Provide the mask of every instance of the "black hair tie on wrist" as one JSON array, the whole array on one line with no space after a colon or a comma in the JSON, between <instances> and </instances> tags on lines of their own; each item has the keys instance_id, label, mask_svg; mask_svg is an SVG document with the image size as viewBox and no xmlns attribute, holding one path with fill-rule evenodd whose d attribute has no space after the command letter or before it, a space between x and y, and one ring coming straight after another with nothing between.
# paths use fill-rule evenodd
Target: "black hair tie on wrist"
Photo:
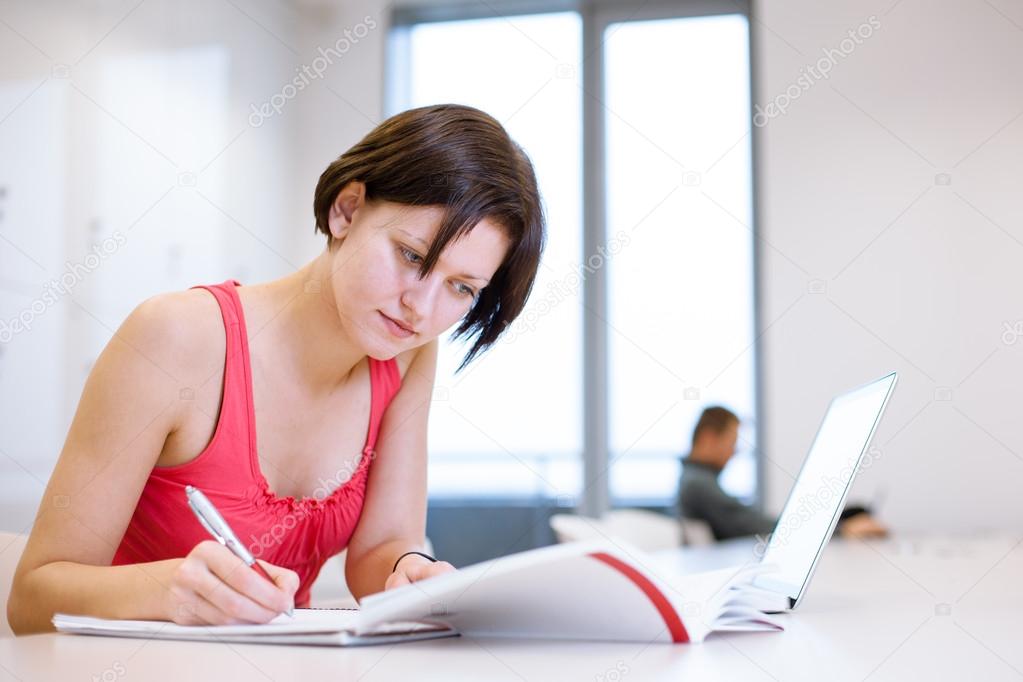
<instances>
[{"instance_id":1,"label":"black hair tie on wrist","mask_svg":"<svg viewBox=\"0 0 1023 682\"><path fill-rule=\"evenodd\" d=\"M393 574L396 570L398 565L403 558L409 555L417 555L425 558L432 562L437 562L437 559L429 555L422 552L416 551L409 551L399 556L394 565L392 569Z\"/></svg>"}]
</instances>

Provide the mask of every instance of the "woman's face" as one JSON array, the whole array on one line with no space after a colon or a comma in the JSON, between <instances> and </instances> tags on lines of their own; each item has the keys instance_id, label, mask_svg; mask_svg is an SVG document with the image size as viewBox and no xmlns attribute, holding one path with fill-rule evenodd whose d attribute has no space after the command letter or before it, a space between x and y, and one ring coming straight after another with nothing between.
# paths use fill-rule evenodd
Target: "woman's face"
<instances>
[{"instance_id":1,"label":"woman's face","mask_svg":"<svg viewBox=\"0 0 1023 682\"><path fill-rule=\"evenodd\" d=\"M329 218L332 234L343 241L330 252L331 284L341 324L370 357L383 360L431 341L460 320L469 310L477 294L490 280L503 261L510 241L498 226L486 219L461 238L448 244L432 271L423 279L418 279L418 270L439 227L444 211L439 207L415 207L381 201L368 202L355 198L345 206L345 188L339 196Z\"/></svg>"}]
</instances>

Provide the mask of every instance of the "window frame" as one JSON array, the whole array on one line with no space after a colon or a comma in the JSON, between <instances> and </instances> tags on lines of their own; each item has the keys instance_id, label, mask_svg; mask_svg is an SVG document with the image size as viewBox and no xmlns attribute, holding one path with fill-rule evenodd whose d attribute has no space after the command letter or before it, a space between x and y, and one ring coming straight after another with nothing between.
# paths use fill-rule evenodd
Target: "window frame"
<instances>
[{"instance_id":1,"label":"window frame","mask_svg":"<svg viewBox=\"0 0 1023 682\"><path fill-rule=\"evenodd\" d=\"M407 101L410 29L417 24L575 11L581 17L583 61L581 65L582 99L582 254L593 253L606 241L606 161L604 108L598 98L604 96L604 34L609 25L622 22L690 18L736 13L746 18L748 27L750 102L757 102L759 82L752 62L756 46L752 25L755 21L749 0L654 0L635 7L630 0L539 1L535 0L469 0L426 4L407 1L392 6L386 46L384 73L384 111L393 111L398 103ZM574 505L579 513L598 517L611 508L608 468L609 456L609 397L607 309L607 273L602 267L583 280L582 352L583 398L582 496ZM756 507L763 507L764 471L761 448L765 435L761 333L762 309L762 268L759 229L762 213L759 193L761 130L752 123L752 108L749 114L751 135L752 271L753 356L755 460L756 474L753 502Z\"/></svg>"}]
</instances>

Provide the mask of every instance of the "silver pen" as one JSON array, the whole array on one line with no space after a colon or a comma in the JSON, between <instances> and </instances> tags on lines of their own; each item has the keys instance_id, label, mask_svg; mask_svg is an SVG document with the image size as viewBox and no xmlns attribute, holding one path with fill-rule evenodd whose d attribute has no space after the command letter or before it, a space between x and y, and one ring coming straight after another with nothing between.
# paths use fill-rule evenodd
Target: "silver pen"
<instances>
[{"instance_id":1,"label":"silver pen","mask_svg":"<svg viewBox=\"0 0 1023 682\"><path fill-rule=\"evenodd\" d=\"M202 492L193 486L189 485L185 488L188 504L200 522L213 537L216 541L225 546L246 564L276 586L276 582L264 568L257 562L252 554L240 541L216 508ZM288 616L294 616L294 608L289 608L286 612Z\"/></svg>"}]
</instances>

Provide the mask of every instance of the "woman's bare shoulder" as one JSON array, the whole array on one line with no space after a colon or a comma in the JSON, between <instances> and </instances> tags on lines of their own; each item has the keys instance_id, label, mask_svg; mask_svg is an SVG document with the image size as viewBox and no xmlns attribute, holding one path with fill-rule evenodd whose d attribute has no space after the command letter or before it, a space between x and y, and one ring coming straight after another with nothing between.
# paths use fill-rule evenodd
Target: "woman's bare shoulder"
<instances>
[{"instance_id":1,"label":"woman's bare shoulder","mask_svg":"<svg viewBox=\"0 0 1023 682\"><path fill-rule=\"evenodd\" d=\"M200 288L158 294L145 300L134 309L117 332L120 339L179 380L186 381L207 369L218 361L222 363L226 344L222 318L217 300L208 292Z\"/></svg>"}]
</instances>

